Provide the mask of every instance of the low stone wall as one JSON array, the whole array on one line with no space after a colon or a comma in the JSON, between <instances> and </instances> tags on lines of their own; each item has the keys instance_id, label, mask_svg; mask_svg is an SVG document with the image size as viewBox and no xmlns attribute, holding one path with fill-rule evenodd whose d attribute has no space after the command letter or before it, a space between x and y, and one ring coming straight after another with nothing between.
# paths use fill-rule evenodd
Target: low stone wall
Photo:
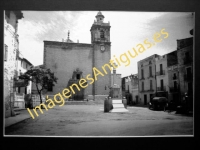
<instances>
[{"instance_id":1,"label":"low stone wall","mask_svg":"<svg viewBox=\"0 0 200 150\"><path fill-rule=\"evenodd\" d=\"M88 94L87 99L83 99L82 101L88 101L86 100L91 101L91 100L95 102L93 103L96 103L103 104L106 97L108 97L108 95L95 95L95 99L93 95L89 95ZM48 98L53 100L56 105L59 105L61 103L56 103L54 100L54 95L48 95ZM65 100L65 102L70 101L76 101L76 100L64 98ZM44 101L46 101L46 96L45 99ZM59 97L56 98L59 99Z\"/></svg>"},{"instance_id":2,"label":"low stone wall","mask_svg":"<svg viewBox=\"0 0 200 150\"><path fill-rule=\"evenodd\" d=\"M92 100L96 103L98 103L103 104L106 97L108 97L108 95L95 95L95 97L92 95L88 95L88 100Z\"/></svg>"}]
</instances>

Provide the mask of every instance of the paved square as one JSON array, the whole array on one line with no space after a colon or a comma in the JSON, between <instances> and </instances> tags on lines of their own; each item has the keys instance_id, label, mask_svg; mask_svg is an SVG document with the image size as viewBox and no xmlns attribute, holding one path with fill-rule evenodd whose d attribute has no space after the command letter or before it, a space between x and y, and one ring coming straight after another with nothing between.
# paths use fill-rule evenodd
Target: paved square
<instances>
[{"instance_id":1,"label":"paved square","mask_svg":"<svg viewBox=\"0 0 200 150\"><path fill-rule=\"evenodd\" d=\"M103 109L103 105L67 105L67 104L61 107L57 106L41 114L34 120L31 118L7 128L5 134L8 135L21 135L34 136L32 135L41 136L145 136L176 135L193 135L193 117L176 114L174 112L170 113L162 111L152 111L147 108L137 107L127 107L128 112L124 113L104 113Z\"/></svg>"}]
</instances>

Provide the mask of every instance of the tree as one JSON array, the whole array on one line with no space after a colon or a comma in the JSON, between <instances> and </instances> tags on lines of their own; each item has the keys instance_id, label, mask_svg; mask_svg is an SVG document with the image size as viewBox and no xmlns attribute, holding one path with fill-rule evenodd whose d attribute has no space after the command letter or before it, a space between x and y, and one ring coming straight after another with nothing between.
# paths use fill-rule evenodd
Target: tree
<instances>
[{"instance_id":1,"label":"tree","mask_svg":"<svg viewBox=\"0 0 200 150\"><path fill-rule=\"evenodd\" d=\"M54 86L54 83L57 83L57 77L55 77L53 71L52 73L50 69L47 69L39 67L32 67L23 74L19 76L19 79L25 79L23 80L31 81L36 84L36 86L38 93L40 97L40 103L42 103L42 95L41 97L42 92L44 89L48 89L49 86Z\"/></svg>"}]
</instances>

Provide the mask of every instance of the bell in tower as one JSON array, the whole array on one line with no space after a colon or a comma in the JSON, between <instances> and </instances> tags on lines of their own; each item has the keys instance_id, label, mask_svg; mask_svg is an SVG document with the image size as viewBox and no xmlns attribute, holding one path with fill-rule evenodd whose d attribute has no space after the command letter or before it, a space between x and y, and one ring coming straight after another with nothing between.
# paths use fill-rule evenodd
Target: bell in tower
<instances>
[{"instance_id":1,"label":"bell in tower","mask_svg":"<svg viewBox=\"0 0 200 150\"><path fill-rule=\"evenodd\" d=\"M109 45L110 41L110 23L104 23L104 15L99 11L95 17L96 17L96 21L93 24L90 30L91 32L91 43L97 42L101 42L101 44L105 44L107 42Z\"/></svg>"}]
</instances>

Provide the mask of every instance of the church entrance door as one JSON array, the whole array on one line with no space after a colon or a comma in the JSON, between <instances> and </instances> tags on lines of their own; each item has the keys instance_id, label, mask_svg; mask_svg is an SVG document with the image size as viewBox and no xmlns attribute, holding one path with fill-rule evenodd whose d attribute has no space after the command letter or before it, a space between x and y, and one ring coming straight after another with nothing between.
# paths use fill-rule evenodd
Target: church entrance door
<instances>
[{"instance_id":1,"label":"church entrance door","mask_svg":"<svg viewBox=\"0 0 200 150\"><path fill-rule=\"evenodd\" d=\"M81 71L77 68L73 73L72 77L68 82L68 87L72 85L73 84L75 84L79 86L79 81L82 77L82 71ZM75 87L77 86L73 86L73 91L74 89L75 94L72 93L72 99L76 101L83 101L84 99L84 90L86 89L79 87L80 91ZM86 83L84 84L82 85L84 86L86 84L88 84Z\"/></svg>"}]
</instances>

